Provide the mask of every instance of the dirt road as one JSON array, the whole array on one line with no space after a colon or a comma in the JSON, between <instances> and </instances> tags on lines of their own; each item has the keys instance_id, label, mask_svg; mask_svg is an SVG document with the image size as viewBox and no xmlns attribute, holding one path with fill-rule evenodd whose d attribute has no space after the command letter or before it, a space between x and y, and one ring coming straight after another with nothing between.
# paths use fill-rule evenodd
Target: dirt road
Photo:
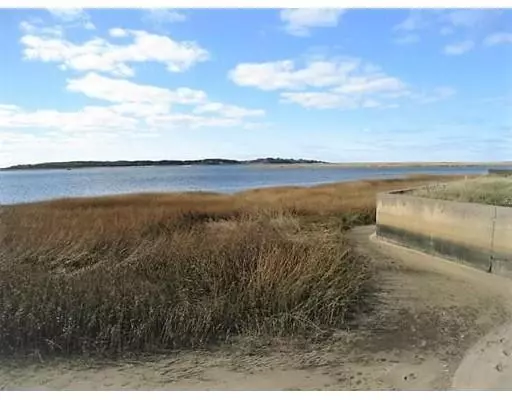
<instances>
[{"instance_id":1,"label":"dirt road","mask_svg":"<svg viewBox=\"0 0 512 400\"><path fill-rule=\"evenodd\" d=\"M331 338L316 344L286 341L276 341L264 344L258 340L241 342L206 351L185 351L159 357L104 363L80 360L72 361L43 361L24 366L3 364L0 368L0 387L6 389L32 389L117 390L128 389L163 390L167 389L190 390L221 389L260 390L285 389L294 390L401 389L496 388L512 387L512 363L512 334L506 324L512 314L512 281L418 253L369 240L373 227L363 227L353 231L350 236L358 251L367 254L373 261L376 291L369 310L362 315L350 331L340 331Z\"/></svg>"}]
</instances>

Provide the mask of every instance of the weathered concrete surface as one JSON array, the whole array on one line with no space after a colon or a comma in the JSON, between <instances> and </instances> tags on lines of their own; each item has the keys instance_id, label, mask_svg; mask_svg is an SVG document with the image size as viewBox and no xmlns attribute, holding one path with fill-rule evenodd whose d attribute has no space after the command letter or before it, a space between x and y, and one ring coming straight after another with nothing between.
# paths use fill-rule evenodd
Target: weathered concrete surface
<instances>
[{"instance_id":1,"label":"weathered concrete surface","mask_svg":"<svg viewBox=\"0 0 512 400\"><path fill-rule=\"evenodd\" d=\"M406 246L418 249L428 253L440 255L496 274L512 276L512 208L470 203L464 203L411 196L405 191L379 194L377 198L377 237Z\"/></svg>"}]
</instances>

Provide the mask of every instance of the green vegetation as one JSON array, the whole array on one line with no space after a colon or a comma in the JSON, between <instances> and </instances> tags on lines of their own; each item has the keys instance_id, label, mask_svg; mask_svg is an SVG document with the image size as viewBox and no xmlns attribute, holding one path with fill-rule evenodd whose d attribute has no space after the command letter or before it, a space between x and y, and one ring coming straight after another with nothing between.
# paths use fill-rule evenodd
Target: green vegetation
<instances>
[{"instance_id":1,"label":"green vegetation","mask_svg":"<svg viewBox=\"0 0 512 400\"><path fill-rule=\"evenodd\" d=\"M454 182L444 185L427 186L427 187L414 191L413 194L418 196L446 200L487 204L492 205L512 207L512 177L486 176Z\"/></svg>"},{"instance_id":2,"label":"green vegetation","mask_svg":"<svg viewBox=\"0 0 512 400\"><path fill-rule=\"evenodd\" d=\"M370 274L366 260L355 253L343 235L344 230L354 225L371 223L374 218L376 192L424 184L435 178L419 175L413 178L382 181L366 181L318 186L311 188L278 188L254 190L234 195L222 195L207 193L151 194L69 199L4 207L0 211L0 342L2 355L45 354L83 354L110 355L134 352L202 346L216 340L225 340L235 335L293 335L314 336L342 326L364 299ZM449 177L436 177L440 180L454 179Z\"/></svg>"}]
</instances>

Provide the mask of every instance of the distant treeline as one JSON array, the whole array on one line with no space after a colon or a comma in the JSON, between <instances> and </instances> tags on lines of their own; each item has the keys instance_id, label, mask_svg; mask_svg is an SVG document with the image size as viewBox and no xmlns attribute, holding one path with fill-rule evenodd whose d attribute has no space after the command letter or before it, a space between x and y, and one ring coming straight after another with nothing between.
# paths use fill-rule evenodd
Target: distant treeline
<instances>
[{"instance_id":1,"label":"distant treeline","mask_svg":"<svg viewBox=\"0 0 512 400\"><path fill-rule=\"evenodd\" d=\"M168 160L152 161L148 160L128 161L80 161L58 162L53 162L34 164L15 165L10 167L4 168L1 170L18 170L41 169L65 169L82 168L105 167L120 167L143 166L176 166L199 165L235 165L258 164L319 164L324 162L315 160L293 159L271 158L262 158L253 160L245 161L226 159L217 159L188 160Z\"/></svg>"}]
</instances>

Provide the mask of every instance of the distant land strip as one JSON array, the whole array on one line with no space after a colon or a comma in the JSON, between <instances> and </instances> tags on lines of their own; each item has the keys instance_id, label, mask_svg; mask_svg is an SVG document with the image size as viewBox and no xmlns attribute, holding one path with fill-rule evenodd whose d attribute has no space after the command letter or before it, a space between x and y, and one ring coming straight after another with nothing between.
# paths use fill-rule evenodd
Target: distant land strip
<instances>
[{"instance_id":1,"label":"distant land strip","mask_svg":"<svg viewBox=\"0 0 512 400\"><path fill-rule=\"evenodd\" d=\"M190 160L162 160L156 161L148 160L128 161L124 160L116 161L79 161L57 162L52 162L33 164L14 165L0 170L20 170L43 169L68 169L83 168L106 167L121 167L144 166L177 166L200 165L240 165L263 164L328 164L322 161L299 159L265 158L244 161L228 159L221 159L214 158L210 159Z\"/></svg>"},{"instance_id":2,"label":"distant land strip","mask_svg":"<svg viewBox=\"0 0 512 400\"><path fill-rule=\"evenodd\" d=\"M275 158L270 157L268 158L260 158L252 160L238 160L217 158L213 158L194 160L146 160L128 161L124 160L114 161L82 161L52 162L16 165L4 168L0 168L1 171L18 170L64 169L92 168L101 167L122 167L145 166L182 166L205 165L209 166L222 165L249 165L267 167L281 167L290 168L310 166L320 167L355 168L366 168L433 167L469 167L473 166L492 167L512 167L512 161L488 162L374 162L343 162L335 163L316 160Z\"/></svg>"}]
</instances>

